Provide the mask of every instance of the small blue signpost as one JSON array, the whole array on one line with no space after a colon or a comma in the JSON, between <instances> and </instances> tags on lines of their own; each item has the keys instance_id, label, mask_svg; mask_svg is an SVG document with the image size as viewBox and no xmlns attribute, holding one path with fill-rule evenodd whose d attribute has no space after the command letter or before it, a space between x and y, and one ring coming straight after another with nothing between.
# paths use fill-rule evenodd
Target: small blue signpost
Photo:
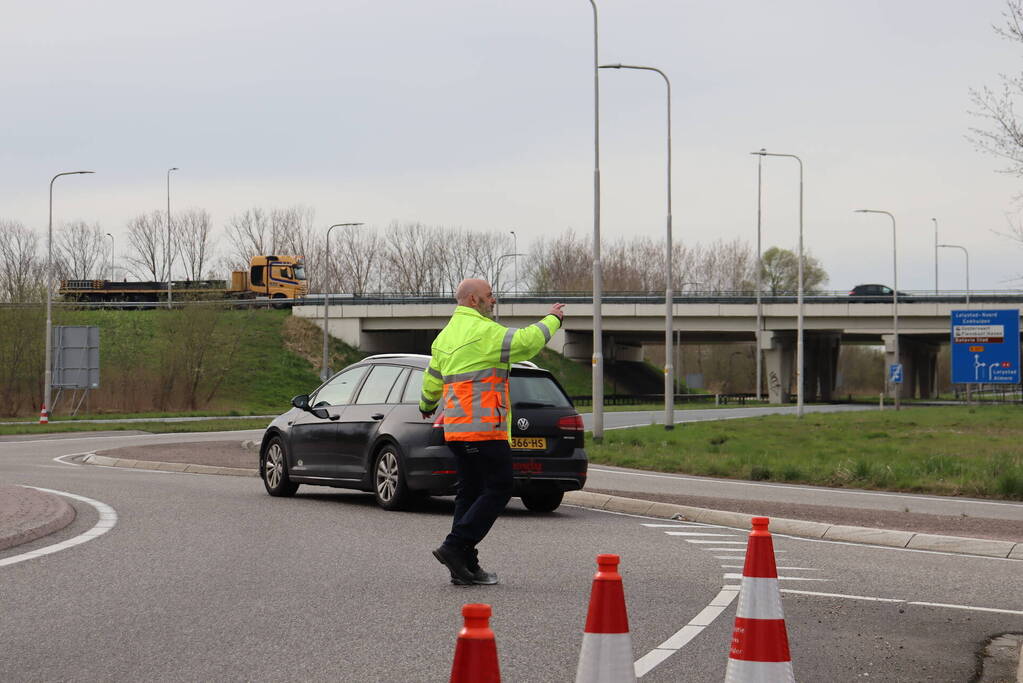
<instances>
[{"instance_id":1,"label":"small blue signpost","mask_svg":"<svg viewBox=\"0 0 1023 683\"><path fill-rule=\"evenodd\" d=\"M952 382L958 384L984 383L997 384L1018 384L1020 380L1020 313L1018 309L1005 310L955 310L951 312L951 350Z\"/></svg>"},{"instance_id":2,"label":"small blue signpost","mask_svg":"<svg viewBox=\"0 0 1023 683\"><path fill-rule=\"evenodd\" d=\"M896 363L889 366L889 379L890 383L897 384L903 383L903 365L900 363Z\"/></svg>"}]
</instances>

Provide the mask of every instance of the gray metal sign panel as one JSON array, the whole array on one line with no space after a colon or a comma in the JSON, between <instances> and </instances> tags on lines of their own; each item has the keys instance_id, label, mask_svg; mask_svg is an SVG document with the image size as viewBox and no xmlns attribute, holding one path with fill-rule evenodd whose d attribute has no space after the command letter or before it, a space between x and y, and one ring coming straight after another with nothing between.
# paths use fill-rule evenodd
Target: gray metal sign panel
<instances>
[{"instance_id":1,"label":"gray metal sign panel","mask_svg":"<svg viewBox=\"0 0 1023 683\"><path fill-rule=\"evenodd\" d=\"M100 386L99 349L99 328L94 326L53 326L53 350L52 387L72 389L94 389Z\"/></svg>"}]
</instances>

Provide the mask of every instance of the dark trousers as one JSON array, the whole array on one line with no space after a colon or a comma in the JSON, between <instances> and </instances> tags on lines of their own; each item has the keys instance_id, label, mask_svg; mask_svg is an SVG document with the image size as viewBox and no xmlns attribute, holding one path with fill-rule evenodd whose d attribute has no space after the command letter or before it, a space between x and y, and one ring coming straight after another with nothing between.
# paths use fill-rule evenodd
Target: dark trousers
<instances>
[{"instance_id":1,"label":"dark trousers","mask_svg":"<svg viewBox=\"0 0 1023 683\"><path fill-rule=\"evenodd\" d=\"M445 545L462 550L471 550L484 538L510 499L513 488L513 475L511 449L507 440L492 440L488 441L464 442L447 442L455 456L458 481L454 515L451 532L444 541Z\"/></svg>"}]
</instances>

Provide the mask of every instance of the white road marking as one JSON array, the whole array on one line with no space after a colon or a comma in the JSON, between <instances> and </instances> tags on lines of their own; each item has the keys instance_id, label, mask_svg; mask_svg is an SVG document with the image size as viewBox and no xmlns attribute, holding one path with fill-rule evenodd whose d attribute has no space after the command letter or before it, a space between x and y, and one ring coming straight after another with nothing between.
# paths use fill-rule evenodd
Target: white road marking
<instances>
[{"instance_id":1,"label":"white road marking","mask_svg":"<svg viewBox=\"0 0 1023 683\"><path fill-rule=\"evenodd\" d=\"M782 581L806 581L829 582L830 579L819 578L801 577L779 576L778 575L777 580ZM725 573L723 579L732 579L741 580L744 576L740 573Z\"/></svg>"},{"instance_id":2,"label":"white road marking","mask_svg":"<svg viewBox=\"0 0 1023 683\"><path fill-rule=\"evenodd\" d=\"M712 537L724 537L735 538L737 535L733 533L723 533L701 532L677 531L666 531L665 534L672 536L681 536L685 537L689 536Z\"/></svg>"},{"instance_id":3,"label":"white road marking","mask_svg":"<svg viewBox=\"0 0 1023 683\"><path fill-rule=\"evenodd\" d=\"M649 523L643 523L642 526L650 528L689 528L700 527L703 525L695 524L683 524L675 523L671 524Z\"/></svg>"},{"instance_id":4,"label":"white road marking","mask_svg":"<svg viewBox=\"0 0 1023 683\"><path fill-rule=\"evenodd\" d=\"M713 558L723 560L745 560L745 556L718 556L714 555Z\"/></svg>"},{"instance_id":5,"label":"white road marking","mask_svg":"<svg viewBox=\"0 0 1023 683\"><path fill-rule=\"evenodd\" d=\"M93 527L79 535L59 543L10 557L0 559L0 567L6 566L58 552L92 540L110 531L117 523L118 515L113 508L101 502L71 493L38 487L26 486L28 488L63 496L88 504L95 508L99 514L99 519Z\"/></svg>"},{"instance_id":6,"label":"white road marking","mask_svg":"<svg viewBox=\"0 0 1023 683\"><path fill-rule=\"evenodd\" d=\"M61 456L56 457L51 459L54 461L64 465L78 467L82 467L83 465L79 463L68 462L62 459L68 458L87 455L94 454L94 451L87 451L85 452L68 454Z\"/></svg>"},{"instance_id":7,"label":"white road marking","mask_svg":"<svg viewBox=\"0 0 1023 683\"><path fill-rule=\"evenodd\" d=\"M1013 610L964 605L915 601L909 601L902 599L897 599L855 595L827 593L789 589L780 589L780 592L820 597L828 597L844 599L892 603L899 603L908 605L937 607L955 609L1016 615L1023 615L1023 610Z\"/></svg>"},{"instance_id":8,"label":"white road marking","mask_svg":"<svg viewBox=\"0 0 1023 683\"><path fill-rule=\"evenodd\" d=\"M776 569L778 570L795 571L822 571L818 568L799 567L783 566L777 566ZM743 565L721 565L722 568L739 569L744 569Z\"/></svg>"},{"instance_id":9,"label":"white road marking","mask_svg":"<svg viewBox=\"0 0 1023 683\"><path fill-rule=\"evenodd\" d=\"M688 539L687 537L686 542L693 544L718 544L725 545L746 546L748 541L725 541L716 539L712 540L704 539Z\"/></svg>"},{"instance_id":10,"label":"white road marking","mask_svg":"<svg viewBox=\"0 0 1023 683\"><path fill-rule=\"evenodd\" d=\"M706 483L708 478L691 477L680 475L673 475L603 469L598 467L590 467L589 471L615 475L670 479ZM846 494L881 497L897 499L902 498L919 501L923 500L939 502L950 502L948 498L929 496L882 493L845 489L841 489L841 493ZM778 484L767 484L745 481L721 479L713 479L714 483L758 487L795 490L806 492L812 488ZM1008 503L970 499L969 503L1008 507L1020 507L1020 503Z\"/></svg>"},{"instance_id":11,"label":"white road marking","mask_svg":"<svg viewBox=\"0 0 1023 683\"><path fill-rule=\"evenodd\" d=\"M649 652L634 663L636 678L643 676L683 647L708 626L731 604L739 593L740 586L724 586L707 607L698 614L687 624L661 644Z\"/></svg>"}]
</instances>

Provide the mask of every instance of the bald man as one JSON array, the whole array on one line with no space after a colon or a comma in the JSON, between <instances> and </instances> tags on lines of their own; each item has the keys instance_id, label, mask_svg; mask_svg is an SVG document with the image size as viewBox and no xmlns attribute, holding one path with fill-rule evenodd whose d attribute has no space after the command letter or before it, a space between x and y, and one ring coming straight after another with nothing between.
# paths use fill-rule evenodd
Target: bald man
<instances>
[{"instance_id":1,"label":"bald man","mask_svg":"<svg viewBox=\"0 0 1023 683\"><path fill-rule=\"evenodd\" d=\"M458 484L451 532L432 554L450 570L452 583L460 585L490 585L498 583L497 574L481 569L476 547L483 540L511 497L513 478L510 438L511 411L508 386L511 364L535 357L562 325L564 304L556 302L542 319L522 329L508 328L490 318L495 302L491 286L482 279L464 279L455 291L457 306L449 322L433 342L430 362L424 377L420 408L424 419L431 417L441 403L445 439L455 457Z\"/></svg>"}]
</instances>

